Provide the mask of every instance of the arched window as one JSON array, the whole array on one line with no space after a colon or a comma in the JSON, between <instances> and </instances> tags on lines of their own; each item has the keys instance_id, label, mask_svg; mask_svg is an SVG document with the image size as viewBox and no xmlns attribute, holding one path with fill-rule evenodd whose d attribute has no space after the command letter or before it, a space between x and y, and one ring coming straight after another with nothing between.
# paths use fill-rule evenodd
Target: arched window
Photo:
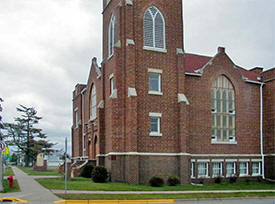
<instances>
[{"instance_id":1,"label":"arched window","mask_svg":"<svg viewBox=\"0 0 275 204\"><path fill-rule=\"evenodd\" d=\"M235 94L234 89L231 83L225 76L221 75L215 81L212 86L211 92L212 114L212 141L233 142L235 141Z\"/></svg>"},{"instance_id":2,"label":"arched window","mask_svg":"<svg viewBox=\"0 0 275 204\"><path fill-rule=\"evenodd\" d=\"M109 26L108 38L108 42L109 56L112 56L114 52L115 39L116 35L116 20L114 15L112 15Z\"/></svg>"},{"instance_id":3,"label":"arched window","mask_svg":"<svg viewBox=\"0 0 275 204\"><path fill-rule=\"evenodd\" d=\"M164 18L162 14L156 7L152 6L145 12L144 19L144 46L147 47L156 48L165 49L165 22Z\"/></svg>"},{"instance_id":4,"label":"arched window","mask_svg":"<svg viewBox=\"0 0 275 204\"><path fill-rule=\"evenodd\" d=\"M96 112L97 108L97 104L96 89L95 84L94 86L93 84L91 93L90 106L90 119L93 120L96 118L96 114L97 110Z\"/></svg>"}]
</instances>

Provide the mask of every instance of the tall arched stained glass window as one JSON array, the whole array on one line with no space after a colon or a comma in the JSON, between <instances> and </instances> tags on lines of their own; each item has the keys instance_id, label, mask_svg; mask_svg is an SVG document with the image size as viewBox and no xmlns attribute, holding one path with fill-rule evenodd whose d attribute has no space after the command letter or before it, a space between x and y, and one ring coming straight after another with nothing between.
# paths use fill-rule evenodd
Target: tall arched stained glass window
<instances>
[{"instance_id":1,"label":"tall arched stained glass window","mask_svg":"<svg viewBox=\"0 0 275 204\"><path fill-rule=\"evenodd\" d=\"M212 141L231 142L235 141L235 94L234 89L231 82L224 75L220 75L215 81L212 85L211 91L212 125Z\"/></svg>"},{"instance_id":2,"label":"tall arched stained glass window","mask_svg":"<svg viewBox=\"0 0 275 204\"><path fill-rule=\"evenodd\" d=\"M164 18L162 14L156 7L152 6L145 12L144 19L144 46L147 47L155 48L160 49L165 49L165 22Z\"/></svg>"},{"instance_id":3,"label":"tall arched stained glass window","mask_svg":"<svg viewBox=\"0 0 275 204\"><path fill-rule=\"evenodd\" d=\"M95 85L93 85L92 88L91 92L90 107L90 119L93 120L96 118L97 112L96 114L97 110L96 112L97 108L97 104L96 89Z\"/></svg>"},{"instance_id":4,"label":"tall arched stained glass window","mask_svg":"<svg viewBox=\"0 0 275 204\"><path fill-rule=\"evenodd\" d=\"M109 44L108 42L109 56L112 56L114 52L115 39L116 35L116 20L114 15L112 15L109 25L108 40Z\"/></svg>"}]
</instances>

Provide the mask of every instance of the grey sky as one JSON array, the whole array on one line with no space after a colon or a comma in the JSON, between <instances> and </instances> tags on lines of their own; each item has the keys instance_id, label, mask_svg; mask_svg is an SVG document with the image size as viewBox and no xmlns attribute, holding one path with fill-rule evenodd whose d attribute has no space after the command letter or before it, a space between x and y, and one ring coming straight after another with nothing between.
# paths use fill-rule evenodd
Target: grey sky
<instances>
[{"instance_id":1,"label":"grey sky","mask_svg":"<svg viewBox=\"0 0 275 204\"><path fill-rule=\"evenodd\" d=\"M101 0L0 0L0 95L5 101L3 105L3 119L10 122L16 115L16 107L20 104L35 107L43 118L40 126L48 136L48 140L59 143L58 148L63 146L64 137L67 136L70 140L70 135L72 108L72 91L76 83L86 83L88 76L91 59L95 56L101 61L102 34L101 5ZM184 0L184 19L185 51L200 54L213 56L216 52L217 46L226 46L226 51L235 63L247 69L257 66L268 68L275 67L275 13L275 0Z\"/></svg>"}]
</instances>

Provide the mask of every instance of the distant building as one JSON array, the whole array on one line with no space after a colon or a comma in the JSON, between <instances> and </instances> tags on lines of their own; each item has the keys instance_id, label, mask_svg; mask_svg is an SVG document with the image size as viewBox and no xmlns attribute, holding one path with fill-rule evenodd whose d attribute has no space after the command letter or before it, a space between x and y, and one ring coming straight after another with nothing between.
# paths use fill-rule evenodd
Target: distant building
<instances>
[{"instance_id":1,"label":"distant building","mask_svg":"<svg viewBox=\"0 0 275 204\"><path fill-rule=\"evenodd\" d=\"M47 166L50 167L57 167L63 164L65 162L61 159L63 155L63 154L59 152L53 152L49 155L45 155L45 160L47 160Z\"/></svg>"},{"instance_id":2,"label":"distant building","mask_svg":"<svg viewBox=\"0 0 275 204\"><path fill-rule=\"evenodd\" d=\"M77 84L73 93L72 155L74 160L93 160L99 165L107 166L113 180L134 183L147 183L151 176L158 174L166 178L170 175L179 175L183 184L200 179L213 179L218 176L226 177L237 176L247 178L262 176L262 167L265 166L265 176L269 178L275 178L275 127L274 117L275 109L275 68L264 72L262 68L255 68L249 71L236 65L225 52L225 48L219 47L216 56L203 56L184 52L183 35L182 0L103 0L103 61L99 67L95 58L93 59L87 84Z\"/></svg>"}]
</instances>

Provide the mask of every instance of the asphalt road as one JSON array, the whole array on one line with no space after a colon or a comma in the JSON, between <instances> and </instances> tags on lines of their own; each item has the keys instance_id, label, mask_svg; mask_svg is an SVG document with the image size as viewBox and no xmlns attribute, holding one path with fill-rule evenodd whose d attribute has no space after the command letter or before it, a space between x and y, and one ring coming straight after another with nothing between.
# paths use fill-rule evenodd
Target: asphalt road
<instances>
[{"instance_id":1,"label":"asphalt road","mask_svg":"<svg viewBox=\"0 0 275 204\"><path fill-rule=\"evenodd\" d=\"M237 199L231 198L233 199L219 200L200 200L194 201L178 200L174 203L177 204L275 204L275 198L252 198L243 198Z\"/></svg>"}]
</instances>

